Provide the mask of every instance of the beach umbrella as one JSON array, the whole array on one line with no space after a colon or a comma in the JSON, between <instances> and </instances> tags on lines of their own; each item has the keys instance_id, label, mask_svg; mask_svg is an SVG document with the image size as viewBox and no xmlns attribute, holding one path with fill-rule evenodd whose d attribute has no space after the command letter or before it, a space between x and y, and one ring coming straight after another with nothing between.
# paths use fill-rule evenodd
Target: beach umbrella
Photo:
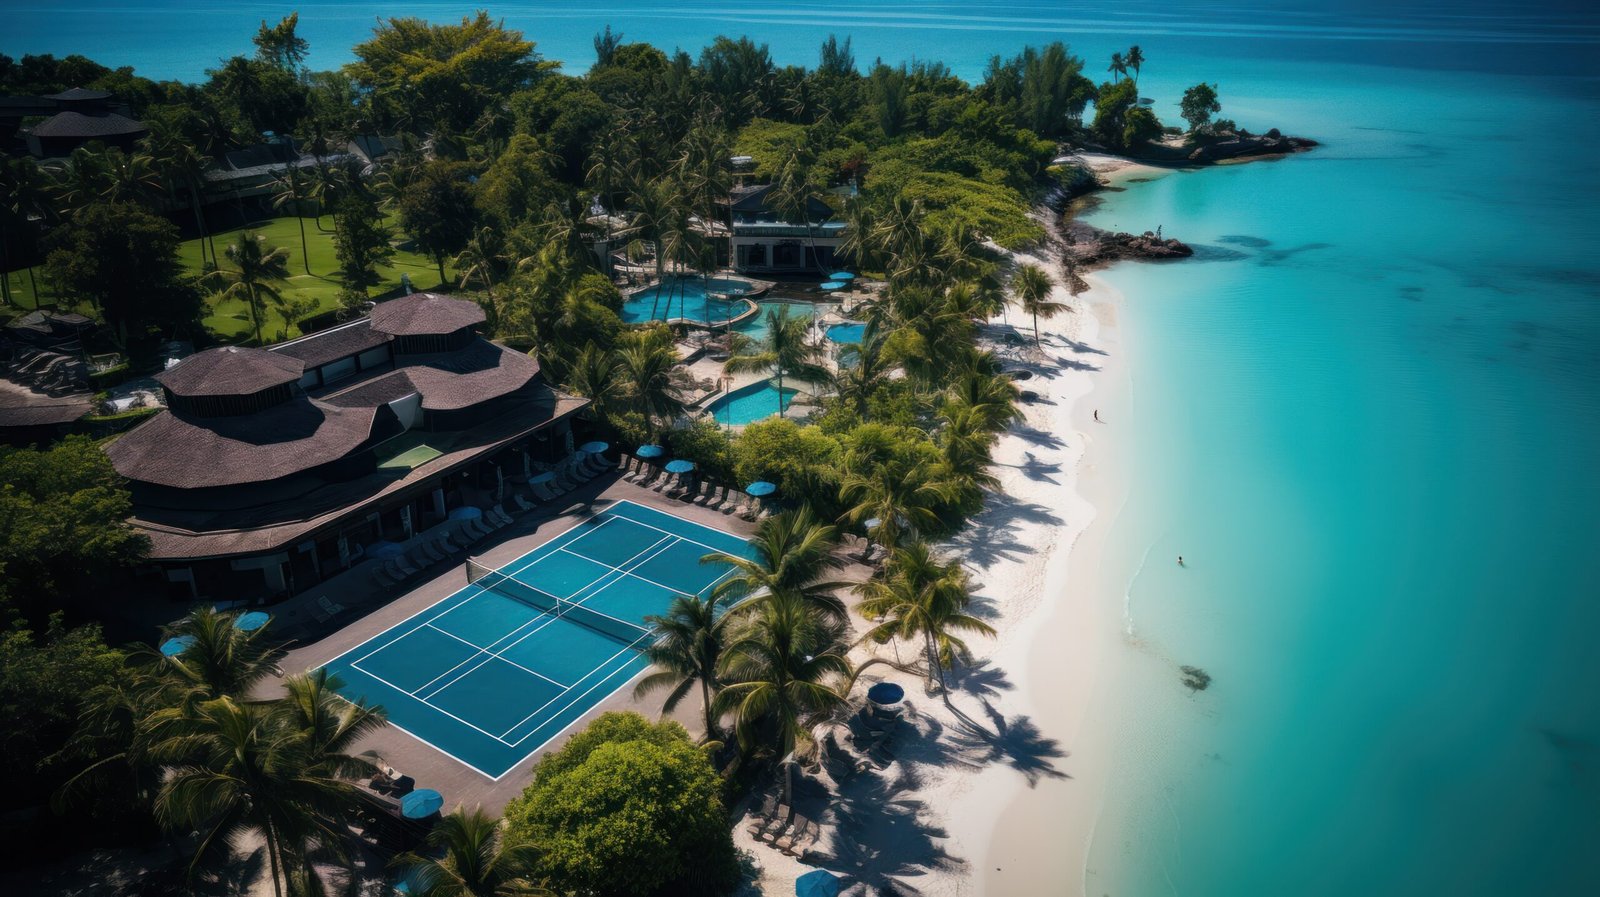
<instances>
[{"instance_id":1,"label":"beach umbrella","mask_svg":"<svg viewBox=\"0 0 1600 897\"><path fill-rule=\"evenodd\" d=\"M234 624L235 628L241 631L249 632L257 630L265 626L271 617L266 613L259 611L252 611L238 617Z\"/></svg>"},{"instance_id":2,"label":"beach umbrella","mask_svg":"<svg viewBox=\"0 0 1600 897\"><path fill-rule=\"evenodd\" d=\"M850 281L854 279L855 275L846 271L836 271L829 274L828 276L831 281Z\"/></svg>"},{"instance_id":3,"label":"beach umbrella","mask_svg":"<svg viewBox=\"0 0 1600 897\"><path fill-rule=\"evenodd\" d=\"M745 491L748 495L755 497L763 497L773 494L777 489L776 484L766 481L755 481L746 486Z\"/></svg>"},{"instance_id":4,"label":"beach umbrella","mask_svg":"<svg viewBox=\"0 0 1600 897\"><path fill-rule=\"evenodd\" d=\"M451 510L447 517L452 520L467 520L478 519L482 517L483 513L482 509L476 506L468 505L464 505Z\"/></svg>"},{"instance_id":5,"label":"beach umbrella","mask_svg":"<svg viewBox=\"0 0 1600 897\"><path fill-rule=\"evenodd\" d=\"M687 473L693 471L696 467L694 462L683 459L677 459L667 463L664 468L668 473L679 474Z\"/></svg>"},{"instance_id":6,"label":"beach umbrella","mask_svg":"<svg viewBox=\"0 0 1600 897\"><path fill-rule=\"evenodd\" d=\"M639 458L652 459L661 457L665 452L664 448L658 445L641 445L634 454Z\"/></svg>"},{"instance_id":7,"label":"beach umbrella","mask_svg":"<svg viewBox=\"0 0 1600 897\"><path fill-rule=\"evenodd\" d=\"M801 876L796 880L795 889L796 897L837 897L841 891L841 883L837 876L826 870L816 869Z\"/></svg>"},{"instance_id":8,"label":"beach umbrella","mask_svg":"<svg viewBox=\"0 0 1600 897\"><path fill-rule=\"evenodd\" d=\"M824 291L836 291L844 288L848 285L844 282L836 280L832 280L821 283L820 289Z\"/></svg>"},{"instance_id":9,"label":"beach umbrella","mask_svg":"<svg viewBox=\"0 0 1600 897\"><path fill-rule=\"evenodd\" d=\"M160 646L159 650L164 656L173 657L181 654L196 643L196 638L191 635L180 635L165 640Z\"/></svg>"},{"instance_id":10,"label":"beach umbrella","mask_svg":"<svg viewBox=\"0 0 1600 897\"><path fill-rule=\"evenodd\" d=\"M869 518L863 521L863 527L868 530L877 529L882 523L881 519L873 517L875 518Z\"/></svg>"},{"instance_id":11,"label":"beach umbrella","mask_svg":"<svg viewBox=\"0 0 1600 897\"><path fill-rule=\"evenodd\" d=\"M602 441L590 441L578 447L578 451L588 454L599 454L609 450L609 444Z\"/></svg>"},{"instance_id":12,"label":"beach umbrella","mask_svg":"<svg viewBox=\"0 0 1600 897\"><path fill-rule=\"evenodd\" d=\"M889 682L880 682L868 689L867 694L868 700L880 706L891 706L899 703L904 697L904 690L902 686Z\"/></svg>"},{"instance_id":13,"label":"beach umbrella","mask_svg":"<svg viewBox=\"0 0 1600 897\"><path fill-rule=\"evenodd\" d=\"M404 817L411 819L424 819L439 812L443 804L443 799L440 793L431 789L421 789L410 792L401 798L401 810Z\"/></svg>"},{"instance_id":14,"label":"beach umbrella","mask_svg":"<svg viewBox=\"0 0 1600 897\"><path fill-rule=\"evenodd\" d=\"M374 544L368 553L372 558L383 559L397 558L403 556L404 550L399 544L391 541L381 541Z\"/></svg>"}]
</instances>

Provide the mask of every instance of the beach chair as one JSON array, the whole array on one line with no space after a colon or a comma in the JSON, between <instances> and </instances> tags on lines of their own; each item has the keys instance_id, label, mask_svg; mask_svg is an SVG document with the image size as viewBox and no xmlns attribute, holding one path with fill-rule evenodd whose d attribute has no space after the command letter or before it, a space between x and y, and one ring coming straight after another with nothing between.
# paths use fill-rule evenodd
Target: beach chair
<instances>
[{"instance_id":1,"label":"beach chair","mask_svg":"<svg viewBox=\"0 0 1600 897\"><path fill-rule=\"evenodd\" d=\"M700 506L704 506L710 501L712 496L716 492L716 487L708 481L702 481L689 500L694 504Z\"/></svg>"},{"instance_id":2,"label":"beach chair","mask_svg":"<svg viewBox=\"0 0 1600 897\"><path fill-rule=\"evenodd\" d=\"M557 496L555 492L551 489L548 482L535 483L530 485L530 490L536 499L542 502L546 502L553 501Z\"/></svg>"},{"instance_id":3,"label":"beach chair","mask_svg":"<svg viewBox=\"0 0 1600 897\"><path fill-rule=\"evenodd\" d=\"M753 837L759 837L761 833L771 826L779 814L780 803L777 795L768 795L763 801L759 810L752 814L752 821L747 827L748 833Z\"/></svg>"},{"instance_id":4,"label":"beach chair","mask_svg":"<svg viewBox=\"0 0 1600 897\"><path fill-rule=\"evenodd\" d=\"M535 505L527 501L521 493L513 493L512 500L521 511L525 513L533 510Z\"/></svg>"},{"instance_id":5,"label":"beach chair","mask_svg":"<svg viewBox=\"0 0 1600 897\"><path fill-rule=\"evenodd\" d=\"M501 506L496 505L489 510L487 515L497 521L503 526L513 523L514 519L511 515L507 514Z\"/></svg>"},{"instance_id":6,"label":"beach chair","mask_svg":"<svg viewBox=\"0 0 1600 897\"><path fill-rule=\"evenodd\" d=\"M412 547L404 556L411 566L420 571L432 565L435 561L422 550L421 544Z\"/></svg>"},{"instance_id":7,"label":"beach chair","mask_svg":"<svg viewBox=\"0 0 1600 897\"><path fill-rule=\"evenodd\" d=\"M742 503L741 499L748 500L742 491L730 487L727 490L724 502L718 509L725 515L729 515L735 512L739 508Z\"/></svg>"},{"instance_id":8,"label":"beach chair","mask_svg":"<svg viewBox=\"0 0 1600 897\"><path fill-rule=\"evenodd\" d=\"M793 809L780 803L777 810L764 827L753 835L756 840L774 842L788 831L795 817Z\"/></svg>"},{"instance_id":9,"label":"beach chair","mask_svg":"<svg viewBox=\"0 0 1600 897\"><path fill-rule=\"evenodd\" d=\"M344 612L346 608L342 605L332 601L324 595L319 595L315 600L314 608L319 609L326 614L329 619L333 618Z\"/></svg>"},{"instance_id":10,"label":"beach chair","mask_svg":"<svg viewBox=\"0 0 1600 897\"><path fill-rule=\"evenodd\" d=\"M386 571L380 566L374 566L371 571L374 582L382 589L391 589L397 586L399 582L388 575Z\"/></svg>"},{"instance_id":11,"label":"beach chair","mask_svg":"<svg viewBox=\"0 0 1600 897\"><path fill-rule=\"evenodd\" d=\"M385 562L384 569L388 572L390 576L400 580L407 579L416 574L417 570L406 563L403 558L394 558Z\"/></svg>"},{"instance_id":12,"label":"beach chair","mask_svg":"<svg viewBox=\"0 0 1600 897\"><path fill-rule=\"evenodd\" d=\"M662 470L659 466L647 465L643 471L641 476L632 482L641 488L648 488L655 481L662 476Z\"/></svg>"},{"instance_id":13,"label":"beach chair","mask_svg":"<svg viewBox=\"0 0 1600 897\"><path fill-rule=\"evenodd\" d=\"M442 562L447 559L447 554L441 549L436 541L429 541L421 544L419 550L434 563Z\"/></svg>"},{"instance_id":14,"label":"beach chair","mask_svg":"<svg viewBox=\"0 0 1600 897\"><path fill-rule=\"evenodd\" d=\"M752 521L756 520L762 507L760 503L755 499L746 494L744 497L745 501L739 510L738 515L741 519L748 521Z\"/></svg>"},{"instance_id":15,"label":"beach chair","mask_svg":"<svg viewBox=\"0 0 1600 897\"><path fill-rule=\"evenodd\" d=\"M796 815L787 833L774 839L773 845L786 855L796 856L814 839L818 829L816 823L808 818Z\"/></svg>"},{"instance_id":16,"label":"beach chair","mask_svg":"<svg viewBox=\"0 0 1600 897\"><path fill-rule=\"evenodd\" d=\"M634 459L634 464L623 476L624 480L631 483L638 482L654 467L641 459Z\"/></svg>"}]
</instances>

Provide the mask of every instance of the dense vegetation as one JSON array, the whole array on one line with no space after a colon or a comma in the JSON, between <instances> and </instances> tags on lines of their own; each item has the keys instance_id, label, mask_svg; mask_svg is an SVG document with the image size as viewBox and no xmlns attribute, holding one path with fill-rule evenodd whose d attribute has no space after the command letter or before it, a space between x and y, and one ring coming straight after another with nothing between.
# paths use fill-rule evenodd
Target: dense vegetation
<instances>
[{"instance_id":1,"label":"dense vegetation","mask_svg":"<svg viewBox=\"0 0 1600 897\"><path fill-rule=\"evenodd\" d=\"M1040 269L1011 269L1004 252L1043 236L1029 213L1063 141L1122 148L1161 136L1161 124L1138 101L1139 48L1113 60L1112 80L1097 86L1061 43L995 59L975 86L934 62L858 65L849 41L827 40L815 68L775 66L764 45L720 37L695 56L597 35L595 65L584 75L563 75L522 36L480 13L455 24L385 19L340 72L307 72L294 15L257 33L254 53L222 61L204 84L157 83L77 57L0 57L0 93L47 93L81 85L114 90L152 130L134 153L92 146L50 166L9 158L0 170L1 268L16 268L108 325L109 338L135 356L172 334L267 343L289 337L313 311L356 307L390 287L401 258L483 303L497 336L537 352L551 380L590 399L592 426L624 443L658 439L717 479L775 481L788 509L760 525L757 559L722 557L738 574L709 599L681 598L664 614L642 691L701 702L703 748L678 725L607 715L546 760L504 823L469 809L448 816L424 850L405 858L421 894L694 894L727 892L736 874L723 793L817 747L818 735L841 718L861 670L850 658L856 645L908 641L924 659L908 668L937 683L988 627L968 612L969 587L959 565L931 547L983 508L993 445L1018 415L1016 388L978 342L979 326L1015 301L1034 324L1063 310ZM204 868L227 832L251 829L265 842L276 892L313 893L307 859L349 863L350 778L370 768L347 749L382 713L336 702L323 679L290 675L284 701L252 699L275 654L266 640L233 630L229 616L200 609L181 628L198 643L177 658L108 649L95 628L69 629L43 616L64 595L88 595L139 556L125 493L92 443L74 440L44 453L0 451L0 559L14 604L30 612L0 640L0 703L19 720L3 746L63 808L99 802L175 831L201 831L194 868ZM805 419L771 418L732 435L708 421L684 422L686 390L669 328L622 324L620 295L588 246L603 237L655 271L716 268L717 249L704 224L725 216L733 154L748 154L781 209L825 201L845 223L846 256L886 282L861 342L830 366L798 322L775 315L763 340L732 339L730 367L817 387ZM182 208L217 153L258 142L266 131L294 135L318 164L283 174L272 203L285 218L218 236ZM868 625L854 633L835 578L844 535L863 536L883 557L871 581L855 584ZM350 137L390 135L399 148L372 171L343 154ZM1212 125L1216 96L1191 91L1183 111L1196 132ZM237 309L237 328L213 325L222 307Z\"/></svg>"}]
</instances>

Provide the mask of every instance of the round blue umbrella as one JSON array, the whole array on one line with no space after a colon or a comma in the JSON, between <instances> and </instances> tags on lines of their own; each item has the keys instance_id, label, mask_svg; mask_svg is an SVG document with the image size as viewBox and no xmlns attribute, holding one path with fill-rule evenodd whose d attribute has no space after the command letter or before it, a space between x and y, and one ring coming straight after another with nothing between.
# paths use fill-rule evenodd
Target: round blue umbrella
<instances>
[{"instance_id":1,"label":"round blue umbrella","mask_svg":"<svg viewBox=\"0 0 1600 897\"><path fill-rule=\"evenodd\" d=\"M609 444L602 441L592 441L584 444L576 449L580 452L591 454L599 454L609 450Z\"/></svg>"},{"instance_id":2,"label":"round blue umbrella","mask_svg":"<svg viewBox=\"0 0 1600 897\"><path fill-rule=\"evenodd\" d=\"M696 467L695 463L684 459L677 459L667 463L664 468L668 473L678 474L687 473L693 471Z\"/></svg>"},{"instance_id":3,"label":"round blue umbrella","mask_svg":"<svg viewBox=\"0 0 1600 897\"><path fill-rule=\"evenodd\" d=\"M464 505L451 510L448 515L448 519L455 520L465 520L478 519L482 517L483 513L482 509L476 506L468 505Z\"/></svg>"},{"instance_id":4,"label":"round blue umbrella","mask_svg":"<svg viewBox=\"0 0 1600 897\"><path fill-rule=\"evenodd\" d=\"M904 688L898 684L887 682L880 682L868 689L867 696L869 700L876 704L883 705L892 705L901 701L904 697Z\"/></svg>"},{"instance_id":5,"label":"round blue umbrella","mask_svg":"<svg viewBox=\"0 0 1600 897\"><path fill-rule=\"evenodd\" d=\"M658 445L641 445L634 454L639 458L650 459L661 457L665 452L664 448Z\"/></svg>"},{"instance_id":6,"label":"round blue umbrella","mask_svg":"<svg viewBox=\"0 0 1600 897\"><path fill-rule=\"evenodd\" d=\"M234 625L237 630L249 632L257 630L266 625L270 618L267 613L259 611L252 611L237 618Z\"/></svg>"},{"instance_id":7,"label":"round blue umbrella","mask_svg":"<svg viewBox=\"0 0 1600 897\"><path fill-rule=\"evenodd\" d=\"M846 271L835 271L828 275L831 281L850 281L854 279L855 275Z\"/></svg>"},{"instance_id":8,"label":"round blue umbrella","mask_svg":"<svg viewBox=\"0 0 1600 897\"><path fill-rule=\"evenodd\" d=\"M368 552L371 557L379 559L397 558L403 556L404 550L399 544L389 541L382 541L375 544L373 548Z\"/></svg>"},{"instance_id":9,"label":"round blue umbrella","mask_svg":"<svg viewBox=\"0 0 1600 897\"><path fill-rule=\"evenodd\" d=\"M173 657L181 654L196 643L196 638L191 635L180 635L165 640L160 646L159 650L164 656Z\"/></svg>"},{"instance_id":10,"label":"round blue umbrella","mask_svg":"<svg viewBox=\"0 0 1600 897\"><path fill-rule=\"evenodd\" d=\"M817 869L807 873L796 880L795 891L797 897L837 897L841 891L841 884L837 876L826 870Z\"/></svg>"},{"instance_id":11,"label":"round blue umbrella","mask_svg":"<svg viewBox=\"0 0 1600 897\"><path fill-rule=\"evenodd\" d=\"M766 481L756 481L746 486L745 492L754 497L763 497L773 494L777 489L776 484Z\"/></svg>"},{"instance_id":12,"label":"round blue umbrella","mask_svg":"<svg viewBox=\"0 0 1600 897\"><path fill-rule=\"evenodd\" d=\"M404 795L401 800L401 810L404 817L412 819L423 819L439 812L443 804L443 799L440 793L431 789L419 789Z\"/></svg>"},{"instance_id":13,"label":"round blue umbrella","mask_svg":"<svg viewBox=\"0 0 1600 897\"><path fill-rule=\"evenodd\" d=\"M830 280L821 284L820 289L824 291L838 291L848 285L844 282L836 280Z\"/></svg>"}]
</instances>

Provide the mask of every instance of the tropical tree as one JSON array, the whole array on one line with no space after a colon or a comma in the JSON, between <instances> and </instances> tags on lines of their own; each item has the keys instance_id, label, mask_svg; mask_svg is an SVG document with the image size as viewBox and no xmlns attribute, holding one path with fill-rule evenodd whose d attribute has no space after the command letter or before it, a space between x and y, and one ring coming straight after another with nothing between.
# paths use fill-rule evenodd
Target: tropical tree
<instances>
[{"instance_id":1,"label":"tropical tree","mask_svg":"<svg viewBox=\"0 0 1600 897\"><path fill-rule=\"evenodd\" d=\"M872 463L856 461L847 454L845 475L841 483L841 497L847 506L843 519L851 525L866 526L868 538L874 542L892 548L899 544L903 533L916 534L938 528L940 522L939 509L948 500L949 490L935 468L918 455L902 451L896 451Z\"/></svg>"},{"instance_id":2,"label":"tropical tree","mask_svg":"<svg viewBox=\"0 0 1600 897\"><path fill-rule=\"evenodd\" d=\"M786 378L809 383L825 382L828 373L820 366L821 349L807 339L810 318L789 315L788 306L779 306L766 312L766 336L759 340L740 333L732 334L731 354L724 366L728 373L753 372L772 372L775 376L780 397ZM784 413L780 398L780 414Z\"/></svg>"},{"instance_id":3,"label":"tropical tree","mask_svg":"<svg viewBox=\"0 0 1600 897\"><path fill-rule=\"evenodd\" d=\"M1138 82L1140 69L1141 69L1145 59L1141 49L1138 45L1132 45L1124 58L1126 69L1131 69L1133 73L1132 78L1136 87Z\"/></svg>"},{"instance_id":4,"label":"tropical tree","mask_svg":"<svg viewBox=\"0 0 1600 897\"><path fill-rule=\"evenodd\" d=\"M304 269L307 276L312 273L309 267L309 253L303 220L304 204L311 196L305 173L298 166L290 165L274 182L275 192L272 199L273 208L278 209L288 207L296 219L302 244L302 260Z\"/></svg>"},{"instance_id":5,"label":"tropical tree","mask_svg":"<svg viewBox=\"0 0 1600 897\"><path fill-rule=\"evenodd\" d=\"M1037 346L1041 344L1038 322L1041 317L1048 319L1060 312L1070 310L1069 306L1052 300L1053 285L1047 273L1037 265L1025 264L1019 267L1012 280L1012 290L1021 309L1032 316Z\"/></svg>"},{"instance_id":6,"label":"tropical tree","mask_svg":"<svg viewBox=\"0 0 1600 897\"><path fill-rule=\"evenodd\" d=\"M868 417L872 398L890 381L895 365L892 356L886 350L886 340L880 328L875 323L868 323L859 342L845 345L839 350L837 367L832 376L833 393L852 407L858 417L864 420Z\"/></svg>"},{"instance_id":7,"label":"tropical tree","mask_svg":"<svg viewBox=\"0 0 1600 897\"><path fill-rule=\"evenodd\" d=\"M1112 74L1114 83L1118 82L1121 78L1126 77L1128 70L1127 63L1123 55L1120 51L1112 54L1107 71Z\"/></svg>"},{"instance_id":8,"label":"tropical tree","mask_svg":"<svg viewBox=\"0 0 1600 897\"><path fill-rule=\"evenodd\" d=\"M27 271L36 306L39 300L39 291L34 275L32 262L40 233L40 227L52 214L51 203L52 187L46 174L30 156L0 160L0 273L0 286L5 302L11 303L9 272L13 269L12 254L16 252L28 260Z\"/></svg>"},{"instance_id":9,"label":"tropical tree","mask_svg":"<svg viewBox=\"0 0 1600 897\"><path fill-rule=\"evenodd\" d=\"M603 348L590 341L579 351L570 368L565 384L569 391L590 400L590 404L586 410L598 420L608 422L612 414L625 405L627 392L621 373L621 364L613 351Z\"/></svg>"},{"instance_id":10,"label":"tropical tree","mask_svg":"<svg viewBox=\"0 0 1600 897\"><path fill-rule=\"evenodd\" d=\"M145 150L171 194L180 187L188 193L189 205L194 218L197 233L201 240L202 261L205 261L206 249L210 244L211 264L217 264L216 255L205 220L200 194L204 174L209 166L209 159L193 145L182 130L160 119L152 119L146 123L150 130L143 142Z\"/></svg>"},{"instance_id":11,"label":"tropical tree","mask_svg":"<svg viewBox=\"0 0 1600 897\"><path fill-rule=\"evenodd\" d=\"M452 262L458 273L458 285L464 289L473 283L481 284L492 302L494 299L494 288L499 278L499 273L504 262L507 248L500 231L491 227L486 226L476 229Z\"/></svg>"},{"instance_id":12,"label":"tropical tree","mask_svg":"<svg viewBox=\"0 0 1600 897\"><path fill-rule=\"evenodd\" d=\"M409 852L396 857L394 863L406 872L409 893L415 897L544 897L555 893L538 883L539 850L532 844L509 834L498 818L478 808L457 810L441 818L427 836L428 853Z\"/></svg>"},{"instance_id":13,"label":"tropical tree","mask_svg":"<svg viewBox=\"0 0 1600 897\"><path fill-rule=\"evenodd\" d=\"M788 804L792 797L792 758L808 755L815 749L814 729L835 716L846 700L840 686L852 673L838 623L817 613L806 601L779 597L760 603L748 624L726 648L720 668L725 685L714 701L717 714L731 714L738 743L746 752L768 747L785 765L784 799Z\"/></svg>"},{"instance_id":14,"label":"tropical tree","mask_svg":"<svg viewBox=\"0 0 1600 897\"><path fill-rule=\"evenodd\" d=\"M698 687L704 714L704 738L708 741L719 740L720 734L713 705L714 696L721 688L718 671L731 617L721 612L717 594L703 598L689 595L677 595L664 614L646 618L655 628L658 636L643 652L655 670L639 681L634 691L635 696L644 696L663 689L669 690L663 706L663 714L672 713L686 695Z\"/></svg>"},{"instance_id":15,"label":"tropical tree","mask_svg":"<svg viewBox=\"0 0 1600 897\"><path fill-rule=\"evenodd\" d=\"M752 542L753 556L719 552L706 555L701 563L731 567L733 571L712 590L715 597L732 602L748 598L757 601L794 600L837 622L846 621L847 613L837 594L847 584L825 579L841 567L841 563L834 553L837 541L837 529L818 519L806 505L798 509L784 511L762 521Z\"/></svg>"},{"instance_id":16,"label":"tropical tree","mask_svg":"<svg viewBox=\"0 0 1600 897\"><path fill-rule=\"evenodd\" d=\"M858 585L858 592L864 597L859 609L866 618L879 621L861 639L882 644L892 639L922 640L930 687L936 680L949 702L944 673L957 659L968 660L970 651L961 634L995 635L993 627L968 612L970 596L966 574L958 561L942 559L923 541L915 540L892 551L882 573Z\"/></svg>"},{"instance_id":17,"label":"tropical tree","mask_svg":"<svg viewBox=\"0 0 1600 897\"><path fill-rule=\"evenodd\" d=\"M618 351L619 365L626 391L624 401L630 410L643 416L647 437L653 438L662 422L670 422L683 413L686 407L673 375L678 359L676 351L661 338L634 338Z\"/></svg>"},{"instance_id":18,"label":"tropical tree","mask_svg":"<svg viewBox=\"0 0 1600 897\"><path fill-rule=\"evenodd\" d=\"M288 280L288 250L273 246L262 236L247 230L240 233L233 244L226 247L224 253L233 268L221 267L210 276L226 285L222 295L244 300L250 312L258 344L262 342L262 322L266 300L280 301L282 296L276 285Z\"/></svg>"},{"instance_id":19,"label":"tropical tree","mask_svg":"<svg viewBox=\"0 0 1600 897\"><path fill-rule=\"evenodd\" d=\"M279 653L275 644L268 639L268 626L248 631L236 628L237 613L217 611L202 604L180 621L164 630L164 638L182 640L188 644L180 654L162 658L156 669L165 681L191 700L200 701L224 697L246 699L257 685L278 672L276 663Z\"/></svg>"}]
</instances>

